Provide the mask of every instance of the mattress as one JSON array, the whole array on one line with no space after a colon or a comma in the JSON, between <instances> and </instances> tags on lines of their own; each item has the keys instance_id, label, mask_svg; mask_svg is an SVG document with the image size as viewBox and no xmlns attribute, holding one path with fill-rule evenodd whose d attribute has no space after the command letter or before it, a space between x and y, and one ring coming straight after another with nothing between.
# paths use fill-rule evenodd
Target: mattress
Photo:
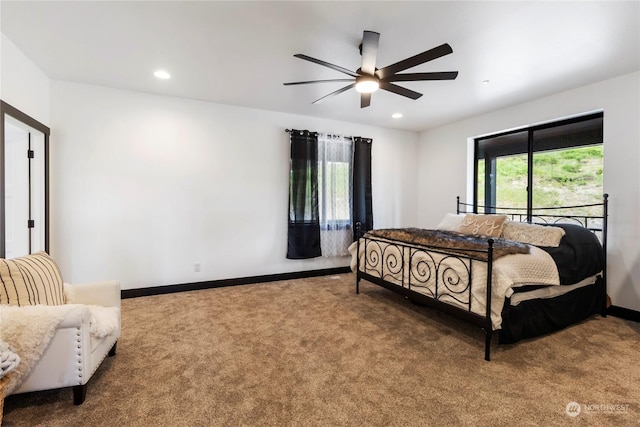
<instances>
[{"instance_id":1,"label":"mattress","mask_svg":"<svg viewBox=\"0 0 640 427\"><path fill-rule=\"evenodd\" d=\"M601 274L596 274L580 281L572 285L554 286L546 286L531 290L522 292L514 292L513 288L506 297L510 297L510 306L516 306L522 302L537 299L547 299L552 298L566 294L576 289L594 284L600 275Z\"/></svg>"}]
</instances>

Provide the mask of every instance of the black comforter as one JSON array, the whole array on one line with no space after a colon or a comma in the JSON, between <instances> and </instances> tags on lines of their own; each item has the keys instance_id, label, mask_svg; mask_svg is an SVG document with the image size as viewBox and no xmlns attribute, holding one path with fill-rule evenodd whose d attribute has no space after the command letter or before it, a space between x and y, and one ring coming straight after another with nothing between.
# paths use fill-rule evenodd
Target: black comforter
<instances>
[{"instance_id":1,"label":"black comforter","mask_svg":"<svg viewBox=\"0 0 640 427\"><path fill-rule=\"evenodd\" d=\"M594 275L602 271L604 267L605 260L603 249L597 236L592 232L582 226L571 224L554 224L554 226L563 228L565 233L558 247L540 247L544 250L549 253L554 260L558 268L561 285L569 285L574 284L586 278Z\"/></svg>"}]
</instances>

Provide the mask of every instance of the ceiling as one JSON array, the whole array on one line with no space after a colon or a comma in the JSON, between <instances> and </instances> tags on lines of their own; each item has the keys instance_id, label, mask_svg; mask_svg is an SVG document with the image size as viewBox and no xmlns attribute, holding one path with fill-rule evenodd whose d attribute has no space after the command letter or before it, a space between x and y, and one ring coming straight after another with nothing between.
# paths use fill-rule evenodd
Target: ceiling
<instances>
[{"instance_id":1,"label":"ceiling","mask_svg":"<svg viewBox=\"0 0 640 427\"><path fill-rule=\"evenodd\" d=\"M1 31L51 78L268 110L333 119L378 126L418 131L639 70L640 66L640 1L509 2L505 1L370 1L346 2L272 1L129 2L1 1ZM345 85L339 82L299 86L282 86L284 82L348 77L340 72L292 57L299 52L356 71L361 61L358 49L364 29L381 33L377 64L378 69L445 43L452 45L453 53L405 72L460 71L456 81L398 82L425 95L416 101L384 91L374 92L370 108L360 109L358 92L350 90L312 106L315 100ZM159 67L171 72L172 78L163 82L152 75ZM405 115L400 119L390 118L395 111Z\"/></svg>"}]
</instances>

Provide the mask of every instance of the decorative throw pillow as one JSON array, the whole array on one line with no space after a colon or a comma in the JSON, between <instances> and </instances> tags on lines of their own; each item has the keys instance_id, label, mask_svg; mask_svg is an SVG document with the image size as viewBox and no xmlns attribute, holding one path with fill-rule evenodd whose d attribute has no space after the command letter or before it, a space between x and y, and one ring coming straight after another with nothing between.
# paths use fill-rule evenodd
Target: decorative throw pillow
<instances>
[{"instance_id":1,"label":"decorative throw pillow","mask_svg":"<svg viewBox=\"0 0 640 427\"><path fill-rule=\"evenodd\" d=\"M465 217L465 214L455 214L449 213L445 215L445 216L436 228L437 230L452 231L457 231L462 222Z\"/></svg>"},{"instance_id":2,"label":"decorative throw pillow","mask_svg":"<svg viewBox=\"0 0 640 427\"><path fill-rule=\"evenodd\" d=\"M491 215L471 214L467 214L458 228L457 231L464 234L473 235L478 235L490 237L498 237L501 235L504 224L507 219L507 215Z\"/></svg>"},{"instance_id":3,"label":"decorative throw pillow","mask_svg":"<svg viewBox=\"0 0 640 427\"><path fill-rule=\"evenodd\" d=\"M538 225L536 224L521 223L512 221L507 221L503 228L502 237L506 239L539 246L548 247L558 247L562 238L565 234L565 231L559 227Z\"/></svg>"},{"instance_id":4,"label":"decorative throw pillow","mask_svg":"<svg viewBox=\"0 0 640 427\"><path fill-rule=\"evenodd\" d=\"M5 304L21 306L42 304L47 305L64 305L64 293L62 277L58 267L45 251L37 253L14 259L0 259L0 304Z\"/></svg>"}]
</instances>

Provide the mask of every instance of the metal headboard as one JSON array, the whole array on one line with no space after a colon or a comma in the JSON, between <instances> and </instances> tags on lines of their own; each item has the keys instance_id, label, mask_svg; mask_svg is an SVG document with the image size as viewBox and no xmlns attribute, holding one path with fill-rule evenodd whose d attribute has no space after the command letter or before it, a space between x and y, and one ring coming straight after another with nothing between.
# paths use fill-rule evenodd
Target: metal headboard
<instances>
[{"instance_id":1,"label":"metal headboard","mask_svg":"<svg viewBox=\"0 0 640 427\"><path fill-rule=\"evenodd\" d=\"M568 206L535 208L530 211L526 208L512 208L493 206L481 206L477 207L473 204L461 202L459 196L457 196L456 213L497 214L506 215L513 221L542 224L551 225L561 223L572 223L587 228L592 231L604 234L608 215L608 194L604 194L602 202L598 203ZM585 213L579 213L580 210L584 210L597 207L602 207L602 214L596 215Z\"/></svg>"},{"instance_id":2,"label":"metal headboard","mask_svg":"<svg viewBox=\"0 0 640 427\"><path fill-rule=\"evenodd\" d=\"M459 214L463 213L490 214L500 214L507 215L511 220L515 221L550 225L564 223L571 223L579 225L588 229L598 236L602 245L604 258L604 267L602 272L602 276L604 284L605 302L602 310L603 316L606 315L606 282L608 210L608 199L609 195L606 192L603 196L603 201L599 203L569 206L535 208L530 211L526 208L510 208L487 206L482 206L480 213L478 208L472 204L461 202L458 195L457 200L456 212ZM602 215L570 213L595 207L602 207Z\"/></svg>"}]
</instances>

